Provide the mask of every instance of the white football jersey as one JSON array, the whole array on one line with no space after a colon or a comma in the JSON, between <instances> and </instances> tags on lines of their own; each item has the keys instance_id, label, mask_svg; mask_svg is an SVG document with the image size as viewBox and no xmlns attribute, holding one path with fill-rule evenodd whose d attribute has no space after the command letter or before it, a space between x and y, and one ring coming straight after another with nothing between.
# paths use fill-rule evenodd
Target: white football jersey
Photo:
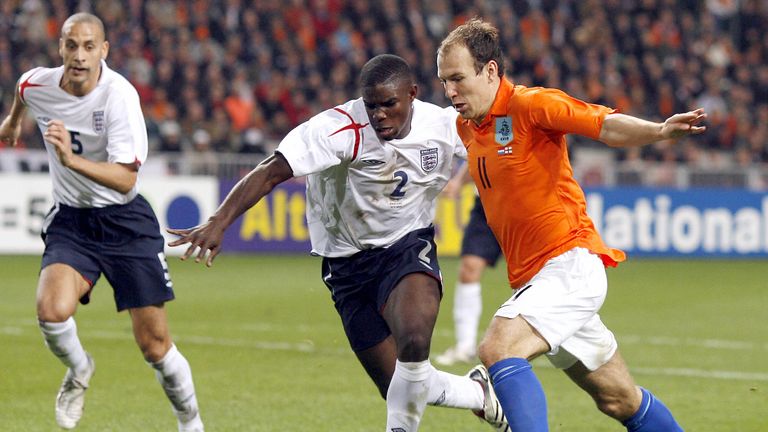
<instances>
[{"instance_id":1,"label":"white football jersey","mask_svg":"<svg viewBox=\"0 0 768 432\"><path fill-rule=\"evenodd\" d=\"M71 136L73 153L95 162L128 163L142 163L146 160L148 145L145 123L137 91L125 78L113 71L102 61L102 71L97 86L85 96L80 97L69 94L59 87L65 67L49 68L38 67L23 74L19 82L19 97L34 116L40 130L44 133L50 120L58 119L64 123ZM128 194L123 194L99 184L61 165L52 145L46 142L53 187L53 201L78 208L125 204L134 198L138 192L138 182Z\"/></svg>"},{"instance_id":2,"label":"white football jersey","mask_svg":"<svg viewBox=\"0 0 768 432\"><path fill-rule=\"evenodd\" d=\"M282 141L277 149L287 160L296 176L307 176L307 218L313 253L326 257L351 256L359 251L377 247L388 247L411 231L429 226L433 223L437 197L451 176L455 156L466 157L466 151L456 131L456 112L452 107L444 108L414 99L410 133L404 139L380 140L371 126L361 97L321 113L291 131Z\"/></svg>"}]
</instances>

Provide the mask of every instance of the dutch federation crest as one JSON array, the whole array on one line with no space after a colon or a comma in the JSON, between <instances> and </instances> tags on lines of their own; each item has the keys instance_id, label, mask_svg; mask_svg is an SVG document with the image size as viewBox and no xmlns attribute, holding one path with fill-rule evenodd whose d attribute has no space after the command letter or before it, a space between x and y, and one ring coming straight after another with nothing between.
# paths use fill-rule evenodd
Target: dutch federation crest
<instances>
[{"instance_id":1,"label":"dutch federation crest","mask_svg":"<svg viewBox=\"0 0 768 432\"><path fill-rule=\"evenodd\" d=\"M421 161L421 165L422 169L426 172L431 172L437 167L438 163L438 148L430 148L426 149L420 150Z\"/></svg>"},{"instance_id":2,"label":"dutch federation crest","mask_svg":"<svg viewBox=\"0 0 768 432\"><path fill-rule=\"evenodd\" d=\"M105 124L104 111L93 111L92 124L93 129L96 133L100 134L104 133L105 128Z\"/></svg>"},{"instance_id":3,"label":"dutch federation crest","mask_svg":"<svg viewBox=\"0 0 768 432\"><path fill-rule=\"evenodd\" d=\"M499 117L495 119L495 140L498 144L502 146L506 146L513 138L512 125L512 120L510 116L504 117Z\"/></svg>"}]
</instances>

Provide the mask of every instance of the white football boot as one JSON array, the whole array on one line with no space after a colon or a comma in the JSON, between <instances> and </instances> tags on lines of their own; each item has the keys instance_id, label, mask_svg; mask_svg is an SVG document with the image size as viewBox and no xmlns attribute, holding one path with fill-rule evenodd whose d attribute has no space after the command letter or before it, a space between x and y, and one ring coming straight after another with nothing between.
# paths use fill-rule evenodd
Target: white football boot
<instances>
[{"instance_id":1,"label":"white football boot","mask_svg":"<svg viewBox=\"0 0 768 432\"><path fill-rule=\"evenodd\" d=\"M510 427L505 417L500 403L495 394L487 369L482 365L477 365L466 374L469 378L477 382L482 386L484 394L484 407L480 410L473 410L474 414L485 421L493 427L496 432L511 432Z\"/></svg>"},{"instance_id":2,"label":"white football boot","mask_svg":"<svg viewBox=\"0 0 768 432\"><path fill-rule=\"evenodd\" d=\"M76 376L72 370L68 369L56 398L55 413L56 422L63 429L74 429L83 414L85 392L89 386L89 382L95 371L95 364L91 356L86 353L88 366L86 372L80 376Z\"/></svg>"}]
</instances>

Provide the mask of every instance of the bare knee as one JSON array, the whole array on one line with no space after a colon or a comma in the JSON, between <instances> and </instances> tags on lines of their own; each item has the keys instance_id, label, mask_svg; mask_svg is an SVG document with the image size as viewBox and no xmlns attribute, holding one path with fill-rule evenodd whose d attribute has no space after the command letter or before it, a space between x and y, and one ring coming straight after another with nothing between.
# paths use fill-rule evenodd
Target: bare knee
<instances>
[{"instance_id":1,"label":"bare knee","mask_svg":"<svg viewBox=\"0 0 768 432\"><path fill-rule=\"evenodd\" d=\"M38 320L45 322L61 322L65 321L73 315L77 307L64 299L48 297L49 298L38 298L36 306Z\"/></svg>"},{"instance_id":2,"label":"bare knee","mask_svg":"<svg viewBox=\"0 0 768 432\"><path fill-rule=\"evenodd\" d=\"M90 286L72 267L62 264L52 264L42 269L38 283L36 297L36 311L39 320L47 322L62 322L74 315L80 298L88 293Z\"/></svg>"},{"instance_id":3,"label":"bare knee","mask_svg":"<svg viewBox=\"0 0 768 432\"><path fill-rule=\"evenodd\" d=\"M537 331L520 316L513 318L495 317L491 322L478 348L478 355L482 363L487 367L507 358L521 358L529 361L550 350L549 345Z\"/></svg>"},{"instance_id":4,"label":"bare knee","mask_svg":"<svg viewBox=\"0 0 768 432\"><path fill-rule=\"evenodd\" d=\"M430 344L430 335L420 331L410 331L397 339L397 344L398 358L402 361L412 362L425 360L429 356Z\"/></svg>"},{"instance_id":5,"label":"bare knee","mask_svg":"<svg viewBox=\"0 0 768 432\"><path fill-rule=\"evenodd\" d=\"M481 362L484 366L489 367L504 358L504 355L497 348L495 344L484 339L478 346L477 351L478 356Z\"/></svg>"},{"instance_id":6,"label":"bare knee","mask_svg":"<svg viewBox=\"0 0 768 432\"><path fill-rule=\"evenodd\" d=\"M625 420L633 415L637 411L639 404L635 402L634 392L638 390L636 388L607 393L601 393L593 396L596 404L599 410L608 416L620 421Z\"/></svg>"},{"instance_id":7,"label":"bare knee","mask_svg":"<svg viewBox=\"0 0 768 432\"><path fill-rule=\"evenodd\" d=\"M479 282L482 276L482 274L486 266L486 263L484 259L478 256L468 255L461 258L458 278L461 283L472 283Z\"/></svg>"},{"instance_id":8,"label":"bare knee","mask_svg":"<svg viewBox=\"0 0 768 432\"><path fill-rule=\"evenodd\" d=\"M150 336L146 336L136 341L139 347L145 360L154 363L163 359L170 349L171 345L170 339L157 335L152 335Z\"/></svg>"}]
</instances>

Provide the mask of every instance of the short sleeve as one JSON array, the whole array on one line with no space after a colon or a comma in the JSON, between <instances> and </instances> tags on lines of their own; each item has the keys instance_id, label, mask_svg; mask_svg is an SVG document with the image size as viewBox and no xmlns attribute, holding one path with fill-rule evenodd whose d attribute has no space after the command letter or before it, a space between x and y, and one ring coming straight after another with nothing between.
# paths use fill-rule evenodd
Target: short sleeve
<instances>
[{"instance_id":1,"label":"short sleeve","mask_svg":"<svg viewBox=\"0 0 768 432\"><path fill-rule=\"evenodd\" d=\"M107 142L108 161L112 163L136 163L143 164L147 157L148 145L146 126L140 104L138 93L128 83L124 86L115 83L107 100L105 118L107 125L106 130L108 135Z\"/></svg>"},{"instance_id":2,"label":"short sleeve","mask_svg":"<svg viewBox=\"0 0 768 432\"><path fill-rule=\"evenodd\" d=\"M283 155L291 167L295 176L302 176L319 172L336 165L350 158L350 148L354 143L352 130L334 134L334 126L339 125L339 121L329 110L319 114L290 131L275 150ZM335 129L343 128L342 124Z\"/></svg>"},{"instance_id":3,"label":"short sleeve","mask_svg":"<svg viewBox=\"0 0 768 432\"><path fill-rule=\"evenodd\" d=\"M530 113L532 122L541 129L557 131L566 134L572 133L582 135L594 139L598 138L602 127L602 123L606 115L615 112L615 110L601 105L588 103L572 97L559 89L541 89L533 94L530 103Z\"/></svg>"}]
</instances>

